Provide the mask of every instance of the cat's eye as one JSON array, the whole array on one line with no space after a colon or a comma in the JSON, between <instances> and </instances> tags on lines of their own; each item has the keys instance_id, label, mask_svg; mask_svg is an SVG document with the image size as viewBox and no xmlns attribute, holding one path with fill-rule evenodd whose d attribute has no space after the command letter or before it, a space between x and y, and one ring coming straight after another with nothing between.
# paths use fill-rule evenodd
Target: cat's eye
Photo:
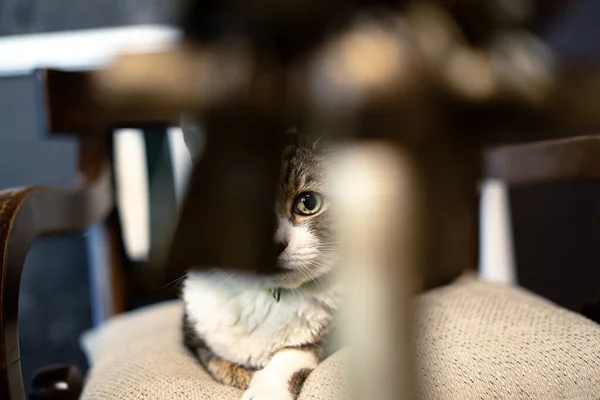
<instances>
[{"instance_id":1,"label":"cat's eye","mask_svg":"<svg viewBox=\"0 0 600 400\"><path fill-rule=\"evenodd\" d=\"M297 214L303 216L309 216L313 215L317 213L322 209L324 202L323 198L320 194L313 192L305 192L296 197L293 211Z\"/></svg>"}]
</instances>

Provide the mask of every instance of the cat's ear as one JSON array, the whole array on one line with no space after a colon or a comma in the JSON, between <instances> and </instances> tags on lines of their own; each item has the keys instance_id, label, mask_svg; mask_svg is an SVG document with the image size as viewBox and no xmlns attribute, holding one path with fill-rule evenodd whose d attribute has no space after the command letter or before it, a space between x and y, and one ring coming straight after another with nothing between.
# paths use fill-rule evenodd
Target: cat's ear
<instances>
[{"instance_id":1,"label":"cat's ear","mask_svg":"<svg viewBox=\"0 0 600 400\"><path fill-rule=\"evenodd\" d=\"M205 142L205 138L199 119L189 114L183 114L180 118L180 124L182 131L184 140L189 151L192 159L196 159L202 152Z\"/></svg>"}]
</instances>

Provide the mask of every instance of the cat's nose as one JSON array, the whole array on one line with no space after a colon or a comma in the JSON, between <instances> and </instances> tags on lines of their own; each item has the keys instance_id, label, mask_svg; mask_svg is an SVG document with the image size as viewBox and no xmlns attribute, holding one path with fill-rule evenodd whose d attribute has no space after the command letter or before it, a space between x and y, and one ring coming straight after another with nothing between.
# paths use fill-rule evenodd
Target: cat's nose
<instances>
[{"instance_id":1,"label":"cat's nose","mask_svg":"<svg viewBox=\"0 0 600 400\"><path fill-rule=\"evenodd\" d=\"M276 244L277 254L278 256L282 254L285 250L287 247L289 243L287 242L277 242Z\"/></svg>"}]
</instances>

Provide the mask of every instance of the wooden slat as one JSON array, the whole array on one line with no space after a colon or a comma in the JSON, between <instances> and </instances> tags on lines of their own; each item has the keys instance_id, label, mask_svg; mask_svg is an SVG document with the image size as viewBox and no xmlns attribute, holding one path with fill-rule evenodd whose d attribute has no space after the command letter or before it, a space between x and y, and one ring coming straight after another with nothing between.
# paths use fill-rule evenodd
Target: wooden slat
<instances>
[{"instance_id":1,"label":"wooden slat","mask_svg":"<svg viewBox=\"0 0 600 400\"><path fill-rule=\"evenodd\" d=\"M485 176L493 178L498 178L509 184L524 184L577 179L600 179L600 135L596 135L557 140L545 141L521 145L501 147L488 151L485 157Z\"/></svg>"},{"instance_id":2,"label":"wooden slat","mask_svg":"<svg viewBox=\"0 0 600 400\"><path fill-rule=\"evenodd\" d=\"M130 127L140 125L156 124L163 125L172 121L176 124L179 118L180 109L172 109L149 106L145 103L113 110L109 110L104 104L98 101L92 80L92 72L74 72L51 70L39 70L43 96L43 105L47 119L46 129L49 134L92 135L104 135L109 132L109 128L123 126Z\"/></svg>"}]
</instances>

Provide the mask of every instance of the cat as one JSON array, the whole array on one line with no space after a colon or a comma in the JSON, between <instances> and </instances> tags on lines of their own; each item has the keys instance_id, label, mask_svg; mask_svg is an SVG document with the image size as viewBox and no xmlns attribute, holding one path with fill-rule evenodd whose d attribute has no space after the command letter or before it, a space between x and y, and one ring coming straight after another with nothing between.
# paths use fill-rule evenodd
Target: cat
<instances>
[{"instance_id":1,"label":"cat","mask_svg":"<svg viewBox=\"0 0 600 400\"><path fill-rule=\"evenodd\" d=\"M332 339L336 316L342 294L336 279L337 249L334 239L326 184L327 148L322 142L306 139L287 146L283 152L278 195L275 206L278 224L274 239L279 246L278 266L282 272L275 276L263 277L213 271L201 272L189 272L182 286L182 297L184 301L183 334L184 344L199 360L208 373L218 382L244 390L242 400L291 400L297 397L304 381L311 371L335 349ZM181 125L185 136L198 135L198 129L189 119Z\"/></svg>"}]
</instances>

